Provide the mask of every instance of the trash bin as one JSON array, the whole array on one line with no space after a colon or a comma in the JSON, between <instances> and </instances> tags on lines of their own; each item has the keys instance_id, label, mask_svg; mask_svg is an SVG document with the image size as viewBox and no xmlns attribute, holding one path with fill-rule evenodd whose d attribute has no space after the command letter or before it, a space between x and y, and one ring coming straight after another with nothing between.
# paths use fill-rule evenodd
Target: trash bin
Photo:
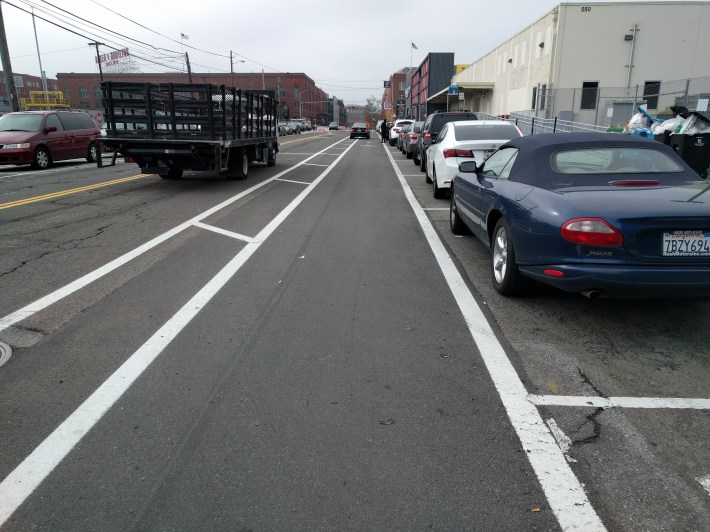
<instances>
[{"instance_id":1,"label":"trash bin","mask_svg":"<svg viewBox=\"0 0 710 532\"><path fill-rule=\"evenodd\" d=\"M686 163L703 178L708 178L708 170L710 166L710 133L701 133L693 135L675 134L670 136L672 148L686 161Z\"/></svg>"},{"instance_id":2,"label":"trash bin","mask_svg":"<svg viewBox=\"0 0 710 532\"><path fill-rule=\"evenodd\" d=\"M658 134L654 134L654 139L666 145L671 146L671 137L672 133L673 132L665 130Z\"/></svg>"}]
</instances>

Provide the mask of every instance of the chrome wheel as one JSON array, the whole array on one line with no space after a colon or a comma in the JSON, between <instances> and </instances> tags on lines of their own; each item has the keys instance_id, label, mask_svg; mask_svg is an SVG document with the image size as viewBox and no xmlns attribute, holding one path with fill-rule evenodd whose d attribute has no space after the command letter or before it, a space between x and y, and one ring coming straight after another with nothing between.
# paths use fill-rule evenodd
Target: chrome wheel
<instances>
[{"instance_id":1,"label":"chrome wheel","mask_svg":"<svg viewBox=\"0 0 710 532\"><path fill-rule=\"evenodd\" d=\"M493 243L492 255L493 265L493 272L496 282L500 284L504 283L508 269L508 236L505 227L500 226L496 232Z\"/></svg>"}]
</instances>

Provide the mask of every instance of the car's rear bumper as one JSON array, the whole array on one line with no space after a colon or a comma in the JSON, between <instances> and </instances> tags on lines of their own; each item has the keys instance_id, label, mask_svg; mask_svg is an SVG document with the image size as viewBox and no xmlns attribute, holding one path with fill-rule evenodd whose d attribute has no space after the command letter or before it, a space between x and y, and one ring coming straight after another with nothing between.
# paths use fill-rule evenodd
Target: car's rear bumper
<instances>
[{"instance_id":1,"label":"car's rear bumper","mask_svg":"<svg viewBox=\"0 0 710 532\"><path fill-rule=\"evenodd\" d=\"M520 271L526 276L568 292L584 293L593 297L710 297L710 265L702 265L646 266L640 267L605 265L568 265L550 264L548 265L519 265ZM562 272L562 276L556 276L544 271Z\"/></svg>"}]
</instances>

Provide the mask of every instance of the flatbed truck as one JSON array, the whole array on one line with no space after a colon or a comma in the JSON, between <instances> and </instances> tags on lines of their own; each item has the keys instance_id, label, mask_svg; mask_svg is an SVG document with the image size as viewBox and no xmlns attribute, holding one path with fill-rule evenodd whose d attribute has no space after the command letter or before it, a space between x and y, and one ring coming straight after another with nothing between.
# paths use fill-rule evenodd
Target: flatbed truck
<instances>
[{"instance_id":1,"label":"flatbed truck","mask_svg":"<svg viewBox=\"0 0 710 532\"><path fill-rule=\"evenodd\" d=\"M277 101L268 91L245 91L224 85L163 83L141 83L105 81L101 84L107 135L101 139L104 150L112 153L110 165L115 163L118 156L123 156L126 162L136 162L143 173L157 174L166 179L179 179L185 170L215 171L229 179L246 179L251 162L259 161L273 167L278 152ZM100 167L107 164L99 157L96 164Z\"/></svg>"}]
</instances>

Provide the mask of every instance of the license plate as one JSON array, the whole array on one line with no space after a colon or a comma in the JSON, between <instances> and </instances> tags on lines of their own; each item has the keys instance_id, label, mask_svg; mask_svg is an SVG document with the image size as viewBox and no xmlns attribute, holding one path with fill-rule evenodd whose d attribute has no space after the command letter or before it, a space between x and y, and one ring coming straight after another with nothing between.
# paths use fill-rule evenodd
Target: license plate
<instances>
[{"instance_id":1,"label":"license plate","mask_svg":"<svg viewBox=\"0 0 710 532\"><path fill-rule=\"evenodd\" d=\"M663 233L663 256L694 257L710 256L710 231L692 230L694 231L675 231Z\"/></svg>"}]
</instances>

